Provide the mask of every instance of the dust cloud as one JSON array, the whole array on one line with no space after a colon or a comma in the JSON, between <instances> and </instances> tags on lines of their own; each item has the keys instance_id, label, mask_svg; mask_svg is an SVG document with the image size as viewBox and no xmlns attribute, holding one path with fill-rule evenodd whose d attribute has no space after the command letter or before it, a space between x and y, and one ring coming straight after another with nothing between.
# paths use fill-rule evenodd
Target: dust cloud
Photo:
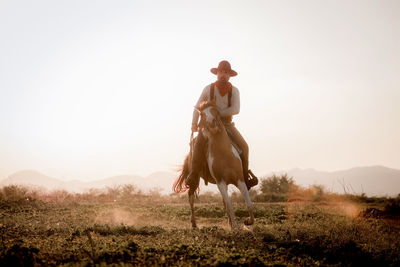
<instances>
[{"instance_id":1,"label":"dust cloud","mask_svg":"<svg viewBox=\"0 0 400 267\"><path fill-rule=\"evenodd\" d=\"M97 215L95 219L95 222L100 224L119 225L128 225L126 226L138 225L140 221L139 216L131 211L121 208L112 208L110 209L105 209L100 211Z\"/></svg>"},{"instance_id":2,"label":"dust cloud","mask_svg":"<svg viewBox=\"0 0 400 267\"><path fill-rule=\"evenodd\" d=\"M311 206L318 206L318 209L321 209L326 212L334 213L344 215L353 218L358 217L362 209L359 204L353 202L349 200L345 196L334 193L327 192L322 186L312 186L308 188L303 188L295 185L289 190L288 205L288 213L291 214L310 207Z\"/></svg>"}]
</instances>

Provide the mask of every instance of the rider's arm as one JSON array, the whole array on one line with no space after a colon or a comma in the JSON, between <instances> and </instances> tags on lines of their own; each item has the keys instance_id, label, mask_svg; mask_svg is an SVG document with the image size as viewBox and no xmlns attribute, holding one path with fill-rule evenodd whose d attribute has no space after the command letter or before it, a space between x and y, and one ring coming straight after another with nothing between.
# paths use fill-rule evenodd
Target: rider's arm
<instances>
[{"instance_id":1,"label":"rider's arm","mask_svg":"<svg viewBox=\"0 0 400 267\"><path fill-rule=\"evenodd\" d=\"M195 106L198 109L203 101L207 101L209 95L210 85L208 85L203 89L202 93L199 98ZM192 126L195 125L197 126L198 122L199 114L197 110L195 108L193 112L192 122Z\"/></svg>"},{"instance_id":2,"label":"rider's arm","mask_svg":"<svg viewBox=\"0 0 400 267\"><path fill-rule=\"evenodd\" d=\"M228 116L232 116L238 114L240 111L240 95L238 90L236 87L232 87L232 91L231 106L227 108L220 110L220 115L223 117Z\"/></svg>"}]
</instances>

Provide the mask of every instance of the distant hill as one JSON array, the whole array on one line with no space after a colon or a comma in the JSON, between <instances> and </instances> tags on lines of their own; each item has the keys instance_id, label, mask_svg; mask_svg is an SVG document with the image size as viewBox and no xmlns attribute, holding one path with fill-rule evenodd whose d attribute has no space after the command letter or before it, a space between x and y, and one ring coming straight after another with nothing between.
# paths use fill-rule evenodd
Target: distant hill
<instances>
[{"instance_id":1,"label":"distant hill","mask_svg":"<svg viewBox=\"0 0 400 267\"><path fill-rule=\"evenodd\" d=\"M50 189L54 189L64 187L65 185L62 181L45 175L37 171L33 170L25 170L14 173L7 178L1 181L0 184L1 186L15 184L28 185L32 185L46 188Z\"/></svg>"},{"instance_id":2,"label":"distant hill","mask_svg":"<svg viewBox=\"0 0 400 267\"><path fill-rule=\"evenodd\" d=\"M286 171L272 172L265 175L259 178L265 178L274 174L279 175L287 173L289 177L293 177L296 184L305 187L313 185L322 185L330 192L357 194L365 193L369 196L397 196L400 192L400 170L379 166L371 166L367 167L358 167L345 170L330 172L319 171L312 169L301 169L297 168ZM145 177L134 175L125 175L115 176L99 180L88 182L79 181L75 180L71 181L63 181L56 178L50 177L33 170L25 170L14 173L0 182L0 186L4 186L12 184L17 184L41 187L49 190L64 189L73 192L84 192L92 188L98 189L120 185L128 184L132 184L137 188L145 192L156 188L161 194L168 194L172 193L172 185L178 174L170 172L157 172ZM213 185L206 186L201 182L201 192L211 191L212 192L218 192L217 186ZM236 191L232 185L228 191Z\"/></svg>"},{"instance_id":3,"label":"distant hill","mask_svg":"<svg viewBox=\"0 0 400 267\"><path fill-rule=\"evenodd\" d=\"M0 182L0 186L5 186L13 184L24 185L44 188L48 190L64 189L73 192L84 192L92 188L98 189L117 186L117 185L132 184L142 191L148 191L153 189L157 189L163 194L167 194L172 193L172 185L177 175L176 173L166 172L157 172L145 177L134 175L121 175L94 181L86 182L76 180L70 181L63 181L56 178L50 177L34 170L24 170L15 173Z\"/></svg>"},{"instance_id":4,"label":"distant hill","mask_svg":"<svg viewBox=\"0 0 400 267\"><path fill-rule=\"evenodd\" d=\"M365 193L369 196L397 196L400 192L400 170L388 168L383 166L370 166L366 167L356 167L351 169L328 172L319 171L312 169L301 169L297 168L286 171L274 172L268 174L263 177L267 177L273 174L280 175L286 172L290 178L292 176L296 184L306 187L312 185L322 185L331 192L357 194Z\"/></svg>"}]
</instances>

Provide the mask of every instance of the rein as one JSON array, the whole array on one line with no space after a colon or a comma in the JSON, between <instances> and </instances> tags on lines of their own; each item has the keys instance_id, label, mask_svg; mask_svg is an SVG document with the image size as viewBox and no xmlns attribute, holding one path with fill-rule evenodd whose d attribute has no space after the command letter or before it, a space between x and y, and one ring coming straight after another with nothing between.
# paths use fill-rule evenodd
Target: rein
<instances>
[{"instance_id":1,"label":"rein","mask_svg":"<svg viewBox=\"0 0 400 267\"><path fill-rule=\"evenodd\" d=\"M193 157L194 143L194 139L193 141L194 137L194 133L192 130L190 137L190 144L189 142L190 146L190 149L191 157Z\"/></svg>"}]
</instances>

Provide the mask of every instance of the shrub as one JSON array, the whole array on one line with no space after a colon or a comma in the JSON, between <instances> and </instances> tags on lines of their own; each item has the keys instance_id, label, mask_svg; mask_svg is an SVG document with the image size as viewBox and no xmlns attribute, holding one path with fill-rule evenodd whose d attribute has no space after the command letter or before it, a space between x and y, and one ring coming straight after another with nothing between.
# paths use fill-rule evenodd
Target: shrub
<instances>
[{"instance_id":1,"label":"shrub","mask_svg":"<svg viewBox=\"0 0 400 267\"><path fill-rule=\"evenodd\" d=\"M386 204L384 208L384 212L388 214L389 215L400 215L400 199L398 196L397 198L389 200L387 204Z\"/></svg>"},{"instance_id":2,"label":"shrub","mask_svg":"<svg viewBox=\"0 0 400 267\"><path fill-rule=\"evenodd\" d=\"M274 193L278 193L285 194L289 192L291 186L293 186L294 182L292 177L288 177L287 173L280 176L276 176L274 173L274 175L261 180L261 182L260 189L262 193L267 194Z\"/></svg>"},{"instance_id":3,"label":"shrub","mask_svg":"<svg viewBox=\"0 0 400 267\"><path fill-rule=\"evenodd\" d=\"M18 185L10 185L2 188L0 195L1 199L4 200L12 201L16 201L27 198L28 193L28 189L25 187Z\"/></svg>"},{"instance_id":4,"label":"shrub","mask_svg":"<svg viewBox=\"0 0 400 267\"><path fill-rule=\"evenodd\" d=\"M131 184L125 184L124 186L123 184L122 191L122 198L129 198L133 196L135 192L135 187Z\"/></svg>"},{"instance_id":5,"label":"shrub","mask_svg":"<svg viewBox=\"0 0 400 267\"><path fill-rule=\"evenodd\" d=\"M40 199L40 198L44 193L40 188L30 187L25 186L21 185L9 185L1 188L0 189L0 200L8 202L25 203L35 202Z\"/></svg>"}]
</instances>

